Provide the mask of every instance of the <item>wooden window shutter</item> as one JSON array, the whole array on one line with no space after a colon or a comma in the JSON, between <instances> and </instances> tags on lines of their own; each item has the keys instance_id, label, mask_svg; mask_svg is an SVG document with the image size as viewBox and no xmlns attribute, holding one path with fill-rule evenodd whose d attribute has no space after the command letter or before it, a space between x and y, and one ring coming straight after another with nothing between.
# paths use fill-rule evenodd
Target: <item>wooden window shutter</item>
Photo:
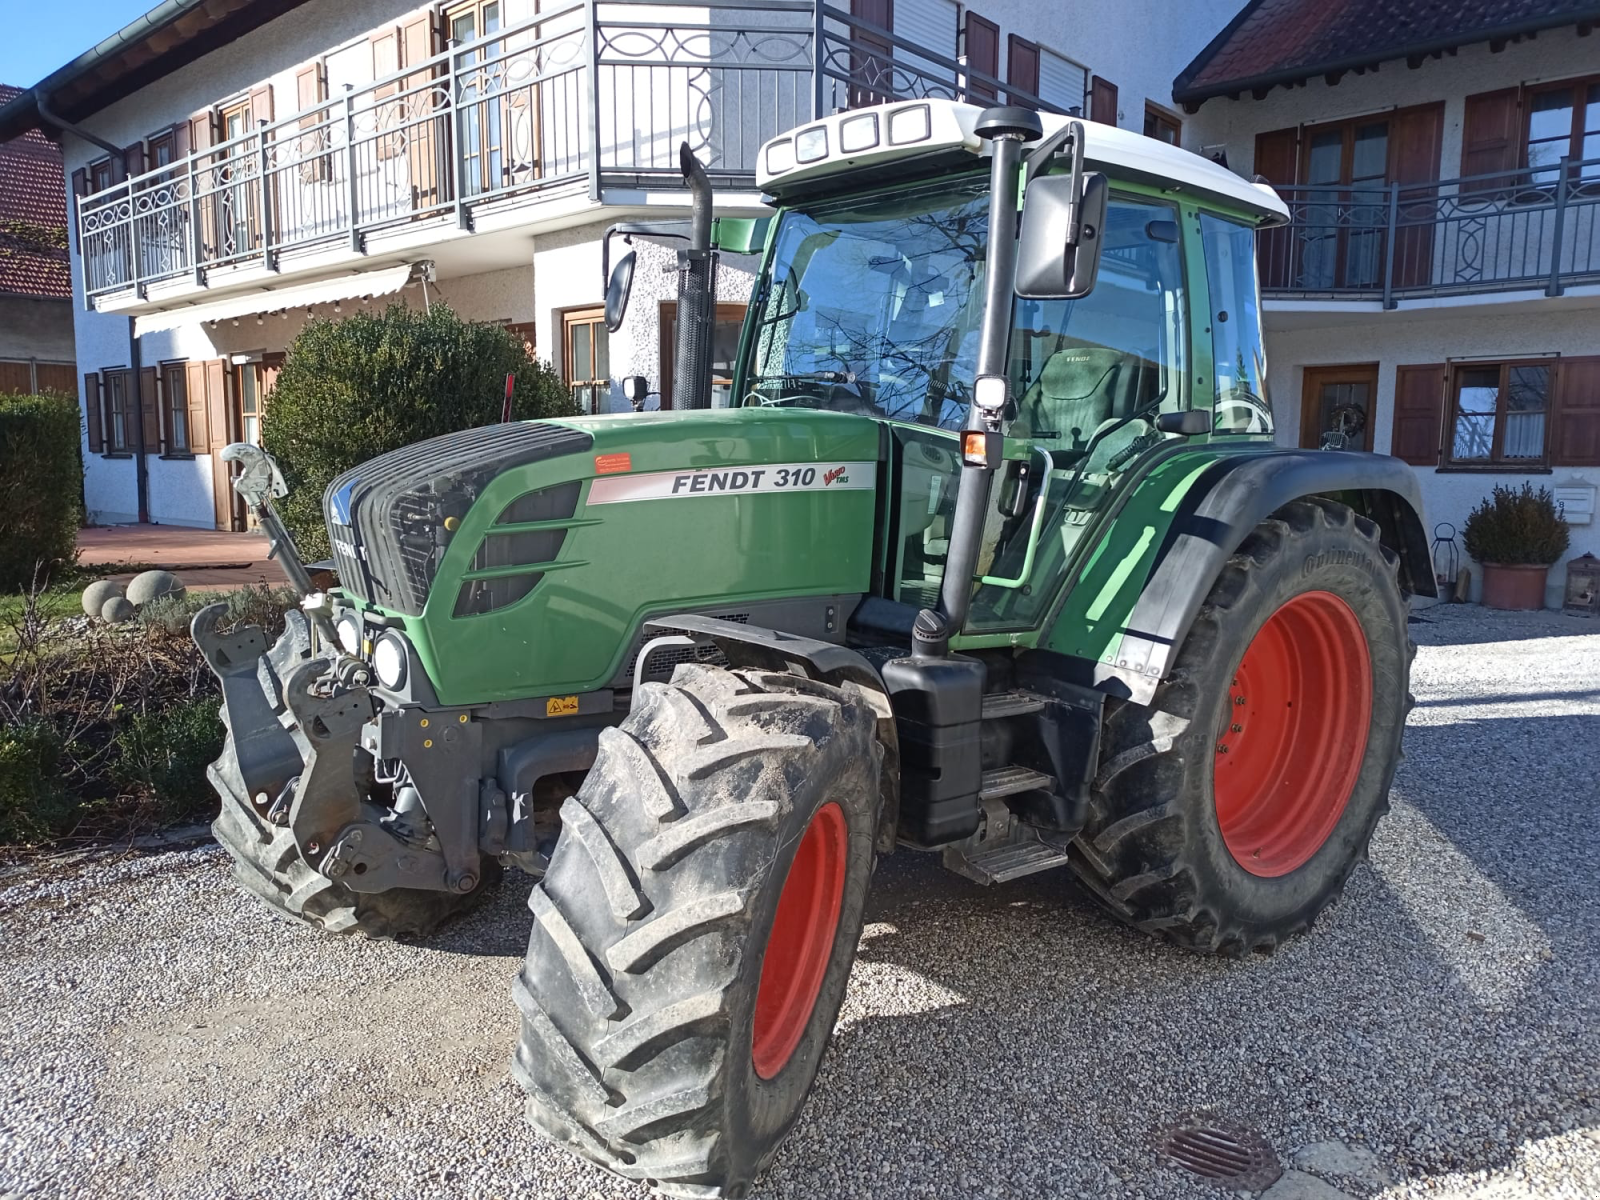
<instances>
[{"instance_id":1,"label":"wooden window shutter","mask_svg":"<svg viewBox=\"0 0 1600 1200\"><path fill-rule=\"evenodd\" d=\"M1556 410L1550 445L1552 466L1600 466L1600 357L1561 359L1557 367Z\"/></svg>"},{"instance_id":2,"label":"wooden window shutter","mask_svg":"<svg viewBox=\"0 0 1600 1200\"><path fill-rule=\"evenodd\" d=\"M229 442L230 393L228 385L229 363L225 358L205 362L206 392L208 407L209 447L212 452L221 451Z\"/></svg>"},{"instance_id":3,"label":"wooden window shutter","mask_svg":"<svg viewBox=\"0 0 1600 1200\"><path fill-rule=\"evenodd\" d=\"M1008 93L1008 103L1032 108L1036 106L1033 98L1039 94L1039 47L1035 43L1012 33L1008 38L1007 82L1024 94Z\"/></svg>"},{"instance_id":4,"label":"wooden window shutter","mask_svg":"<svg viewBox=\"0 0 1600 1200\"><path fill-rule=\"evenodd\" d=\"M318 60L296 71L297 108L304 114L299 121L299 129L306 130L326 129L327 114L310 111L327 98L327 82L324 62ZM326 140L325 134L321 131L306 134L299 139L298 155L301 159L300 177L303 182L329 178L329 159L317 154Z\"/></svg>"},{"instance_id":5,"label":"wooden window shutter","mask_svg":"<svg viewBox=\"0 0 1600 1200\"><path fill-rule=\"evenodd\" d=\"M1446 364L1397 366L1394 403L1392 455L1414 466L1437 466L1440 460L1445 403Z\"/></svg>"},{"instance_id":6,"label":"wooden window shutter","mask_svg":"<svg viewBox=\"0 0 1600 1200\"><path fill-rule=\"evenodd\" d=\"M1253 170L1274 185L1284 186L1293 185L1296 179L1300 132L1297 126L1258 134L1255 141ZM1288 286L1292 276L1295 241L1292 230L1286 227L1261 231L1257 236L1257 256L1261 285L1267 288Z\"/></svg>"},{"instance_id":7,"label":"wooden window shutter","mask_svg":"<svg viewBox=\"0 0 1600 1200\"><path fill-rule=\"evenodd\" d=\"M1090 85L1090 120L1114 126L1118 123L1119 94L1117 86L1105 78L1096 76Z\"/></svg>"},{"instance_id":8,"label":"wooden window shutter","mask_svg":"<svg viewBox=\"0 0 1600 1200\"><path fill-rule=\"evenodd\" d=\"M1520 164L1520 137L1521 88L1513 87L1467 96L1464 109L1460 174L1464 177L1515 171ZM1460 186L1463 193L1503 190L1514 183L1509 177L1482 179Z\"/></svg>"},{"instance_id":9,"label":"wooden window shutter","mask_svg":"<svg viewBox=\"0 0 1600 1200\"><path fill-rule=\"evenodd\" d=\"M126 172L126 177L136 177L144 172L146 159L144 142L140 140L133 143L124 150L123 156Z\"/></svg>"},{"instance_id":10,"label":"wooden window shutter","mask_svg":"<svg viewBox=\"0 0 1600 1200\"><path fill-rule=\"evenodd\" d=\"M188 122L179 122L170 127L174 145L173 155L174 161L181 160L191 152L190 126Z\"/></svg>"},{"instance_id":11,"label":"wooden window shutter","mask_svg":"<svg viewBox=\"0 0 1600 1200\"><path fill-rule=\"evenodd\" d=\"M258 127L270 124L274 119L273 91L269 84L264 84L249 91L249 104L253 126Z\"/></svg>"},{"instance_id":12,"label":"wooden window shutter","mask_svg":"<svg viewBox=\"0 0 1600 1200\"><path fill-rule=\"evenodd\" d=\"M88 449L90 453L98 454L103 452L103 437L102 433L103 421L100 377L98 373L86 372L83 376L82 400L86 421Z\"/></svg>"},{"instance_id":13,"label":"wooden window shutter","mask_svg":"<svg viewBox=\"0 0 1600 1200\"><path fill-rule=\"evenodd\" d=\"M159 453L162 445L162 434L157 389L157 370L152 367L144 367L140 370L138 399L141 411L143 443L143 452L148 453Z\"/></svg>"},{"instance_id":14,"label":"wooden window shutter","mask_svg":"<svg viewBox=\"0 0 1600 1200\"><path fill-rule=\"evenodd\" d=\"M433 71L425 70L408 75L403 82L405 96L397 103L402 121L409 123L404 135L413 209L427 209L440 201L441 157L446 149L438 123L429 117L436 105L436 98L428 87ZM426 63L441 48L436 15L429 10L402 23L400 34L402 66L409 68Z\"/></svg>"},{"instance_id":15,"label":"wooden window shutter","mask_svg":"<svg viewBox=\"0 0 1600 1200\"><path fill-rule=\"evenodd\" d=\"M1435 231L1434 218L1438 210L1437 189L1428 185L1440 176L1444 115L1443 102L1394 111L1388 120L1388 157L1386 168L1389 182L1420 185L1401 189L1397 200L1400 226L1396 233L1393 254L1393 279L1395 287L1419 287L1431 282Z\"/></svg>"},{"instance_id":16,"label":"wooden window shutter","mask_svg":"<svg viewBox=\"0 0 1600 1200\"><path fill-rule=\"evenodd\" d=\"M214 253L216 244L217 210L215 194L215 172L208 170L208 160L202 153L214 144L216 114L212 109L192 115L188 122L190 151L196 155L194 180L195 188L195 207L199 217L199 236L202 258ZM190 265L198 267L203 264L198 262Z\"/></svg>"},{"instance_id":17,"label":"wooden window shutter","mask_svg":"<svg viewBox=\"0 0 1600 1200\"><path fill-rule=\"evenodd\" d=\"M205 362L189 361L184 364L185 378L185 397L189 419L189 451L195 454L206 453L209 449L209 431Z\"/></svg>"},{"instance_id":18,"label":"wooden window shutter","mask_svg":"<svg viewBox=\"0 0 1600 1200\"><path fill-rule=\"evenodd\" d=\"M975 13L968 12L966 17L964 46L967 68L989 77L999 77L999 26ZM993 100L997 98L995 87L984 81L968 77L966 89L968 97L976 96Z\"/></svg>"},{"instance_id":19,"label":"wooden window shutter","mask_svg":"<svg viewBox=\"0 0 1600 1200\"><path fill-rule=\"evenodd\" d=\"M81 199L89 194L88 171L84 168L78 168L71 173L71 186L74 203L71 217L73 246L76 250L79 245L81 218Z\"/></svg>"},{"instance_id":20,"label":"wooden window shutter","mask_svg":"<svg viewBox=\"0 0 1600 1200\"><path fill-rule=\"evenodd\" d=\"M380 137L376 144L376 156L381 161L395 157L401 152L404 142L403 136L388 132L398 129L402 122L399 103L382 103L395 96L399 89L398 81L379 85L375 92L378 105L375 117L376 129L387 136ZM373 75L376 81L395 74L400 70L400 29L396 26L391 26L369 36Z\"/></svg>"}]
</instances>

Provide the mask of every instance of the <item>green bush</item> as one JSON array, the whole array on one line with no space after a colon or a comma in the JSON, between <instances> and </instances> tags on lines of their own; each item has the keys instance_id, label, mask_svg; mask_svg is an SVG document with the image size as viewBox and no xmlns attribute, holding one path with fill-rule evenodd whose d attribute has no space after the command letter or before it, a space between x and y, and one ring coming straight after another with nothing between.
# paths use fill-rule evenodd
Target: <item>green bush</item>
<instances>
[{"instance_id":1,"label":"green bush","mask_svg":"<svg viewBox=\"0 0 1600 1200\"><path fill-rule=\"evenodd\" d=\"M1465 548L1477 562L1499 565L1552 565L1561 558L1569 546L1570 532L1550 489L1541 486L1536 492L1528 482L1519 489L1499 484L1469 515L1463 529Z\"/></svg>"},{"instance_id":2,"label":"green bush","mask_svg":"<svg viewBox=\"0 0 1600 1200\"><path fill-rule=\"evenodd\" d=\"M338 321L316 320L307 325L290 346L265 417L262 442L281 467L290 490L278 509L308 561L329 555L321 504L323 490L337 474L377 455L426 438L499 421L506 375L515 375L513 417L521 420L574 414L569 392L551 368L528 355L521 340L498 325L464 321L442 304L424 314L397 304L380 314L360 313Z\"/></svg>"},{"instance_id":3,"label":"green bush","mask_svg":"<svg viewBox=\"0 0 1600 1200\"><path fill-rule=\"evenodd\" d=\"M257 584L234 589L225 593L202 591L188 593L182 596L162 596L145 604L138 612L137 619L143 626L176 636L188 636L194 614L214 603L224 602L228 609L221 622L223 629L242 623L261 626L270 644L282 632L284 611L298 607L298 599L292 587Z\"/></svg>"},{"instance_id":4,"label":"green bush","mask_svg":"<svg viewBox=\"0 0 1600 1200\"><path fill-rule=\"evenodd\" d=\"M8 591L46 581L51 574L75 559L75 536L81 523L82 477L79 410L74 398L52 393L39 395L0 394L0 587Z\"/></svg>"},{"instance_id":5,"label":"green bush","mask_svg":"<svg viewBox=\"0 0 1600 1200\"><path fill-rule=\"evenodd\" d=\"M119 781L130 791L154 799L160 820L173 821L210 810L217 802L204 770L221 753L225 733L219 718L220 700L215 697L203 697L190 702L136 714L121 727L114 738L118 752L114 770Z\"/></svg>"},{"instance_id":6,"label":"green bush","mask_svg":"<svg viewBox=\"0 0 1600 1200\"><path fill-rule=\"evenodd\" d=\"M75 799L68 793L59 776L58 767L63 750L57 731L46 722L34 720L0 728L0 845L13 846L39 843L64 832L76 807Z\"/></svg>"}]
</instances>

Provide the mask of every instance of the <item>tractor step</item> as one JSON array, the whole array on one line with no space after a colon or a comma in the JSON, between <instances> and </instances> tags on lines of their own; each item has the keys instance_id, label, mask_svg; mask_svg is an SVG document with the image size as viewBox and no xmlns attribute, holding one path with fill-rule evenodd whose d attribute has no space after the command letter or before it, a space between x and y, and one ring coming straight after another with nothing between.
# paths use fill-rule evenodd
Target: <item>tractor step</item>
<instances>
[{"instance_id":1,"label":"tractor step","mask_svg":"<svg viewBox=\"0 0 1600 1200\"><path fill-rule=\"evenodd\" d=\"M1065 851L1039 841L1019 841L1001 844L974 852L960 853L949 849L945 850L945 865L967 877L984 884L1001 883L1065 864L1069 860Z\"/></svg>"},{"instance_id":2,"label":"tractor step","mask_svg":"<svg viewBox=\"0 0 1600 1200\"><path fill-rule=\"evenodd\" d=\"M983 772L980 787L980 799L989 800L1027 791L1054 789L1055 781L1052 776L1024 767L1012 765Z\"/></svg>"},{"instance_id":3,"label":"tractor step","mask_svg":"<svg viewBox=\"0 0 1600 1200\"><path fill-rule=\"evenodd\" d=\"M986 720L1002 719L1035 713L1043 710L1050 701L1048 697L1023 690L1012 690L984 695L982 703L982 717Z\"/></svg>"}]
</instances>

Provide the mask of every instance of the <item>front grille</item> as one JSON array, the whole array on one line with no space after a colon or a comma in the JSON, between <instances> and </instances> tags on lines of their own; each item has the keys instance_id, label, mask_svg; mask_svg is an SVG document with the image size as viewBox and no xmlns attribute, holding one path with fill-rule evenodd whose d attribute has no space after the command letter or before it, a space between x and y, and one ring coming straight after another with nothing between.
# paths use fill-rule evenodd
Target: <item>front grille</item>
<instances>
[{"instance_id":1,"label":"front grille","mask_svg":"<svg viewBox=\"0 0 1600 1200\"><path fill-rule=\"evenodd\" d=\"M420 614L450 539L444 518L464 516L485 486L503 471L539 460L584 452L592 446L592 436L582 431L544 423L519 423L481 427L430 439L377 457L335 478L324 493L324 508L342 584L356 596L408 615Z\"/></svg>"}]
</instances>

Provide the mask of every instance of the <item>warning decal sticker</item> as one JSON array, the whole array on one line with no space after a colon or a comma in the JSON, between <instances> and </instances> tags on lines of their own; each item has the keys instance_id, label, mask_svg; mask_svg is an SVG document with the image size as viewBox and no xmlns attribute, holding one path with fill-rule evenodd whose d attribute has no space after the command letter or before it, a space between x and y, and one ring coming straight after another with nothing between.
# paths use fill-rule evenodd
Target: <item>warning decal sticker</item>
<instances>
[{"instance_id":1,"label":"warning decal sticker","mask_svg":"<svg viewBox=\"0 0 1600 1200\"><path fill-rule=\"evenodd\" d=\"M710 496L873 489L876 482L876 462L825 463L769 464L743 467L654 473L594 479L587 503L591 505L660 499L675 499Z\"/></svg>"}]
</instances>

